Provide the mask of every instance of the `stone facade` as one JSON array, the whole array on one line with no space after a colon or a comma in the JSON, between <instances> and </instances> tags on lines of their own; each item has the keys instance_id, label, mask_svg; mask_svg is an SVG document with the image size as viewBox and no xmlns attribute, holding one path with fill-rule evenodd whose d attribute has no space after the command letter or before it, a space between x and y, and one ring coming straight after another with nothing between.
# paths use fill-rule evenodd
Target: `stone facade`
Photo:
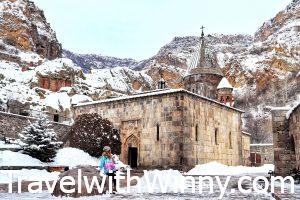
<instances>
[{"instance_id":1,"label":"stone facade","mask_svg":"<svg viewBox=\"0 0 300 200\"><path fill-rule=\"evenodd\" d=\"M190 168L196 165L214 161L230 165L239 165L243 163L243 146L241 128L241 116L242 112L234 108L225 106L217 102L195 94L182 89L173 90L155 91L121 98L101 100L101 101L81 104L74 107L74 115L77 116L84 113L97 113L113 122L114 125L120 130L122 146L121 160L125 163L129 163L129 152L130 148L137 148L138 154L137 158L138 166L147 167L159 166L162 167L178 167L183 166Z\"/></svg>"},{"instance_id":2,"label":"stone facade","mask_svg":"<svg viewBox=\"0 0 300 200\"><path fill-rule=\"evenodd\" d=\"M273 144L250 144L250 153L252 154L254 158L257 157L258 154L260 158L261 163L260 161L259 163L253 162L256 160L251 160L251 165L259 165L270 164L274 164L274 151Z\"/></svg>"},{"instance_id":3,"label":"stone facade","mask_svg":"<svg viewBox=\"0 0 300 200\"><path fill-rule=\"evenodd\" d=\"M10 113L0 112L0 137L18 138L18 134L30 123L28 122L32 122L36 120L36 118L28 117L20 115L12 114ZM58 123L53 123L53 127L54 131L58 134L59 138L62 138L69 130L70 126Z\"/></svg>"},{"instance_id":4,"label":"stone facade","mask_svg":"<svg viewBox=\"0 0 300 200\"><path fill-rule=\"evenodd\" d=\"M285 176L289 174L293 169L298 168L296 165L296 156L299 160L299 150L297 153L295 149L296 148L295 143L295 136L299 139L299 132L293 132L293 130L297 130L292 128L293 126L299 128L299 124L293 124L296 122L291 121L296 113L292 114L289 120L286 117L288 110L284 109L273 109L272 112L272 123L273 135L274 151L274 155L275 173L278 175ZM290 128L292 130L290 133ZM299 112L298 117L299 119Z\"/></svg>"}]
</instances>

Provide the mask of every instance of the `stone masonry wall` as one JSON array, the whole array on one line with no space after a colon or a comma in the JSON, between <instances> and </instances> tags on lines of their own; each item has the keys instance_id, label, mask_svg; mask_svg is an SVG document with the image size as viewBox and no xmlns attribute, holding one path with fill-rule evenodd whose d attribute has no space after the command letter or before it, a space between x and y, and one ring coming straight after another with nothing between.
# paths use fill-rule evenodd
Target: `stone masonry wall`
<instances>
[{"instance_id":1,"label":"stone masonry wall","mask_svg":"<svg viewBox=\"0 0 300 200\"><path fill-rule=\"evenodd\" d=\"M295 156L296 162L294 168L300 170L300 104L293 112L290 116L289 121L289 133L292 138L293 138L294 142L294 146Z\"/></svg>"},{"instance_id":2,"label":"stone masonry wall","mask_svg":"<svg viewBox=\"0 0 300 200\"><path fill-rule=\"evenodd\" d=\"M205 163L212 161L216 161L228 165L238 165L242 164L242 146L238 145L242 143L241 134L241 113L214 104L190 95L184 98L184 145L183 152L185 160L184 163L188 163L192 166ZM196 125L198 128L198 140L196 140Z\"/></svg>"},{"instance_id":3,"label":"stone masonry wall","mask_svg":"<svg viewBox=\"0 0 300 200\"><path fill-rule=\"evenodd\" d=\"M250 147L251 135L246 133L247 134L243 133L242 134L242 147L243 149L242 154L243 162L242 160L242 165L246 166L250 166L251 165L250 156Z\"/></svg>"},{"instance_id":4,"label":"stone masonry wall","mask_svg":"<svg viewBox=\"0 0 300 200\"><path fill-rule=\"evenodd\" d=\"M286 116L287 110L282 110L278 109L276 110L272 110L272 126L273 132L274 154L275 174L281 176L287 176L294 167L295 161L295 154L291 149L291 140L288 129L288 124L286 118Z\"/></svg>"},{"instance_id":5,"label":"stone masonry wall","mask_svg":"<svg viewBox=\"0 0 300 200\"><path fill-rule=\"evenodd\" d=\"M178 166L193 167L195 164L208 162L216 160L225 164L236 165L240 164L240 150L238 146L241 137L240 122L240 113L220 105L198 97L192 98L193 95L183 92L178 93L171 93L159 95L104 102L96 104L91 104L75 106L75 116L85 113L97 113L113 122L120 130L122 146L121 160L127 164L127 148L131 146L138 147L138 166L151 167L155 166L166 167ZM219 145L214 145L214 129L219 127ZM198 143L195 142L194 129L196 122L199 128ZM232 133L232 149L229 148L227 135L230 129ZM159 140L156 139L159 130Z\"/></svg>"},{"instance_id":6,"label":"stone masonry wall","mask_svg":"<svg viewBox=\"0 0 300 200\"><path fill-rule=\"evenodd\" d=\"M18 134L29 124L29 121L32 122L36 120L36 118L28 117L20 115L12 114L10 113L0 112L0 137L6 136L7 137L14 138L18 138ZM67 133L70 127L67 125L57 123L53 123L53 128L60 138L62 138L63 137L65 133Z\"/></svg>"},{"instance_id":7,"label":"stone masonry wall","mask_svg":"<svg viewBox=\"0 0 300 200\"><path fill-rule=\"evenodd\" d=\"M273 144L251 144L250 147L251 153L255 153L261 155L261 165L268 164L274 164L274 151Z\"/></svg>"}]
</instances>

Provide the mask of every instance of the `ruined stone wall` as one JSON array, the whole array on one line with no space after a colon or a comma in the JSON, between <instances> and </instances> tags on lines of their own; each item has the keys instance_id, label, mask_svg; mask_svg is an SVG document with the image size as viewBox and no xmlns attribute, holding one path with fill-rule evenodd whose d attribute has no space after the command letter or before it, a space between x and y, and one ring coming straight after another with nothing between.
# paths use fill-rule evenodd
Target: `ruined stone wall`
<instances>
[{"instance_id":1,"label":"ruined stone wall","mask_svg":"<svg viewBox=\"0 0 300 200\"><path fill-rule=\"evenodd\" d=\"M295 162L295 153L291 148L291 137L290 137L288 128L289 124L287 123L286 116L287 110L277 109L273 110L272 111L272 126L273 132L274 154L274 159L275 171L276 175L284 176L289 175L290 171L294 168Z\"/></svg>"},{"instance_id":2,"label":"ruined stone wall","mask_svg":"<svg viewBox=\"0 0 300 200\"><path fill-rule=\"evenodd\" d=\"M75 116L85 113L97 113L113 122L120 130L122 145L122 149L121 158L123 162L128 163L127 151L128 147L138 147L138 165L147 167L158 166L164 167L177 166L183 166L187 168L195 167L193 165L209 162L215 160L225 164L234 165L239 165L242 161L241 120L241 113L204 99L184 92L179 93L173 93L114 101L109 101L96 104L89 104L81 106L75 106ZM215 129L218 128L218 145L215 145ZM197 143L195 140L195 125L198 124L198 134ZM231 140L229 143L229 134L231 134ZM157 137L159 129L159 141Z\"/></svg>"},{"instance_id":3,"label":"ruined stone wall","mask_svg":"<svg viewBox=\"0 0 300 200\"><path fill-rule=\"evenodd\" d=\"M294 168L298 169L299 171L300 167L300 104L293 112L290 116L289 121L289 133L291 137L294 141L294 147L292 143L292 149L293 147L295 152L295 156L296 162Z\"/></svg>"},{"instance_id":4,"label":"ruined stone wall","mask_svg":"<svg viewBox=\"0 0 300 200\"><path fill-rule=\"evenodd\" d=\"M251 143L250 148L251 153L255 153L261 155L261 165L268 164L274 164L274 151L273 144L252 144Z\"/></svg>"},{"instance_id":5,"label":"ruined stone wall","mask_svg":"<svg viewBox=\"0 0 300 200\"><path fill-rule=\"evenodd\" d=\"M36 118L28 117L20 115L12 114L10 113L0 112L0 137L6 136L7 137L14 138L18 138L18 134L30 123L28 122L33 122L37 119ZM67 133L70 127L66 125L57 123L53 123L53 127L52 127L54 130L58 135L61 139L63 135Z\"/></svg>"},{"instance_id":6,"label":"ruined stone wall","mask_svg":"<svg viewBox=\"0 0 300 200\"><path fill-rule=\"evenodd\" d=\"M242 143L241 128L241 113L213 103L208 102L195 96L189 95L184 100L184 110L186 111L184 114L184 146L183 151L185 162L192 166L196 164L201 164L213 161L216 161L228 165L240 165L242 161L242 145L238 145ZM198 138L196 141L196 125L198 128Z\"/></svg>"}]
</instances>

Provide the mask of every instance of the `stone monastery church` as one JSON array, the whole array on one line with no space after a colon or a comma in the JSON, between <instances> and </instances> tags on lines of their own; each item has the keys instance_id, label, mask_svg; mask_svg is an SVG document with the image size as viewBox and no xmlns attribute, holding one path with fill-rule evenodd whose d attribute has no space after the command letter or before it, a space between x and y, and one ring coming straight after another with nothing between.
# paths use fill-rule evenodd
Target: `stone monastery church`
<instances>
[{"instance_id":1,"label":"stone monastery church","mask_svg":"<svg viewBox=\"0 0 300 200\"><path fill-rule=\"evenodd\" d=\"M217 63L212 62L215 54L206 47L203 31L202 32L200 54L197 66L189 70L188 74L184 78L184 88L180 89L167 89L165 81L162 78L158 83L158 90L135 94L130 96L114 98L91 102L78 104L74 108L74 118L84 113L97 113L113 122L120 132L122 144L121 160L133 167L141 166L142 167L181 167L192 168L197 164L201 164L214 161L229 165L236 165L245 164L249 157L249 150L250 136L241 132L242 124L241 116L244 111L234 108L233 89L227 80L223 75Z\"/></svg>"}]
</instances>

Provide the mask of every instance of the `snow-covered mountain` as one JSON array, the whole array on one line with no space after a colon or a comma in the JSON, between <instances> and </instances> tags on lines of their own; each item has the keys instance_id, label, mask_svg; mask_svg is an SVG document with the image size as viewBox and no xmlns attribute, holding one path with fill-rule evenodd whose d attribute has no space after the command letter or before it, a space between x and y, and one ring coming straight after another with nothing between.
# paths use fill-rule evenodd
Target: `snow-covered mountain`
<instances>
[{"instance_id":1,"label":"snow-covered mountain","mask_svg":"<svg viewBox=\"0 0 300 200\"><path fill-rule=\"evenodd\" d=\"M77 54L67 50L63 50L63 57L71 59L76 65L81 66L84 71L88 73L91 69L101 69L119 67L127 67L131 69L133 69L137 67L140 63L137 61L133 59L128 58L128 59L124 58L124 59L120 58L90 54Z\"/></svg>"}]
</instances>

